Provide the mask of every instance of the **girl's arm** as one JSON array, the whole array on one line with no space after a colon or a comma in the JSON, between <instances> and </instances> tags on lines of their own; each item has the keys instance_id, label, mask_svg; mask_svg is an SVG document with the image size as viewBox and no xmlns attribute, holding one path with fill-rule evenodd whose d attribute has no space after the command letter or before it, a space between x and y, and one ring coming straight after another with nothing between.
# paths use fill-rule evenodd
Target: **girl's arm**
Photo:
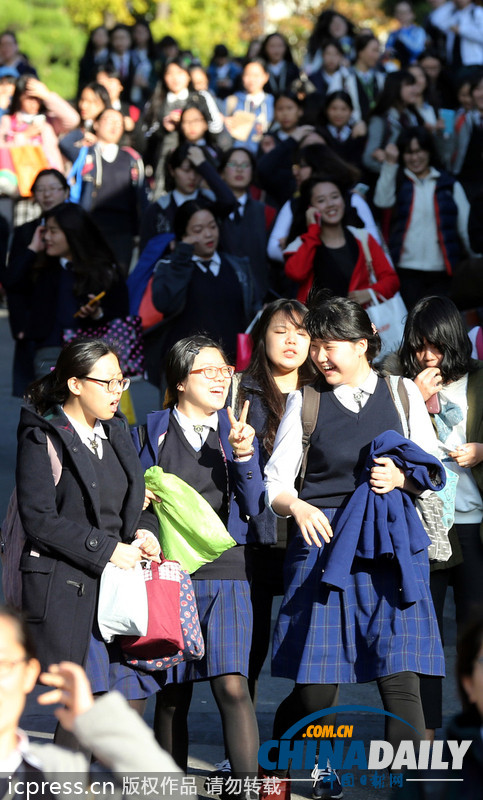
<instances>
[{"instance_id":1,"label":"girl's arm","mask_svg":"<svg viewBox=\"0 0 483 800\"><path fill-rule=\"evenodd\" d=\"M320 226L313 222L309 227L306 233L290 244L284 252L285 262L285 271L288 277L293 280L300 283L307 279L313 270L313 265L316 249L321 246L320 233Z\"/></svg>"},{"instance_id":2,"label":"girl's arm","mask_svg":"<svg viewBox=\"0 0 483 800\"><path fill-rule=\"evenodd\" d=\"M193 245L183 242L179 242L170 257L159 260L155 268L152 286L152 294L153 302L157 310L165 314L173 314L182 309L186 300L187 291L195 266L192 257L194 250Z\"/></svg>"}]
</instances>

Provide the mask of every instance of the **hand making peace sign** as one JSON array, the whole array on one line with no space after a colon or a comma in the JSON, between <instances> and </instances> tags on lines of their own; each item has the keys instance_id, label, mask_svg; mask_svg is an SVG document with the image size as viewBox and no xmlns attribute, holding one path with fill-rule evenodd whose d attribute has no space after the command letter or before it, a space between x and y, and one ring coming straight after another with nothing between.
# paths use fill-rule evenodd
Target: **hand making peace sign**
<instances>
[{"instance_id":1,"label":"hand making peace sign","mask_svg":"<svg viewBox=\"0 0 483 800\"><path fill-rule=\"evenodd\" d=\"M247 399L244 404L238 422L230 406L227 407L227 412L231 427L230 433L228 438L229 442L233 449L235 456L240 457L252 455L252 448L255 431L253 427L246 423L249 406L249 402Z\"/></svg>"}]
</instances>

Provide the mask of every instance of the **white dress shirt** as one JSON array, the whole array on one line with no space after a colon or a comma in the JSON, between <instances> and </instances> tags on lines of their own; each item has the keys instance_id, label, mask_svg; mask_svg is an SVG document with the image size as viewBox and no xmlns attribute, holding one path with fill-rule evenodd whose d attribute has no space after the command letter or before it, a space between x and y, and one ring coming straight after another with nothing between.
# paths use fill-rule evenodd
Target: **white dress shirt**
<instances>
[{"instance_id":1,"label":"white dress shirt","mask_svg":"<svg viewBox=\"0 0 483 800\"><path fill-rule=\"evenodd\" d=\"M302 392L298 390L289 394L284 415L277 432L272 455L265 469L267 500L269 506L277 496L283 492L287 492L295 497L299 496L294 486L301 466L303 454L302 439L303 435L302 420ZM435 454L438 449L437 439L421 393L415 384L410 379L404 379L404 384L407 390L409 399L409 413L410 439L429 453ZM336 397L346 408L357 413L359 406L363 407L376 388L378 375L372 370L361 386L357 387L361 392L361 399L359 405L354 398L354 388L343 384L333 390Z\"/></svg>"},{"instance_id":2,"label":"white dress shirt","mask_svg":"<svg viewBox=\"0 0 483 800\"><path fill-rule=\"evenodd\" d=\"M199 423L189 418L185 415L175 406L173 410L173 415L182 430L184 435L188 442L196 452L200 451L208 436L210 429L218 431L218 414L216 411ZM193 427L196 425L204 426L202 432L198 433Z\"/></svg>"}]
</instances>

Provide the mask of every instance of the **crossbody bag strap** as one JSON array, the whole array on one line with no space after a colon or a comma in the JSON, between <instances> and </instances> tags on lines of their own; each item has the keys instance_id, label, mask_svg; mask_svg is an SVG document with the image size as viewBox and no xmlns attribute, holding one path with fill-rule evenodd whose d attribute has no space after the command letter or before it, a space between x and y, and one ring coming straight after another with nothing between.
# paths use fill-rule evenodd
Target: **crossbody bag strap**
<instances>
[{"instance_id":1,"label":"crossbody bag strap","mask_svg":"<svg viewBox=\"0 0 483 800\"><path fill-rule=\"evenodd\" d=\"M301 466L297 480L298 488L302 487L306 471L311 437L316 427L320 403L320 394L312 385L307 385L302 388L302 412L301 416L302 420L302 445L303 453Z\"/></svg>"}]
</instances>

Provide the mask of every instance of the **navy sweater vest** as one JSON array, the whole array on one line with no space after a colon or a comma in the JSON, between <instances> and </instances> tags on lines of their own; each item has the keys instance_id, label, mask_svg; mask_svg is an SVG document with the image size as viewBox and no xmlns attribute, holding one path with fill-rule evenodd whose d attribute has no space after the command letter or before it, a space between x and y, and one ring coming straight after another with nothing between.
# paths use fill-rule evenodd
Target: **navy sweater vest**
<instances>
[{"instance_id":1,"label":"navy sweater vest","mask_svg":"<svg viewBox=\"0 0 483 800\"><path fill-rule=\"evenodd\" d=\"M304 484L300 493L302 499L319 508L340 508L356 488L357 481L370 450L370 444L375 437L386 430L394 430L402 435L402 426L396 409L385 381L379 377L376 389L359 413L352 412L342 405L330 389L322 391L316 428L311 438Z\"/></svg>"}]
</instances>

